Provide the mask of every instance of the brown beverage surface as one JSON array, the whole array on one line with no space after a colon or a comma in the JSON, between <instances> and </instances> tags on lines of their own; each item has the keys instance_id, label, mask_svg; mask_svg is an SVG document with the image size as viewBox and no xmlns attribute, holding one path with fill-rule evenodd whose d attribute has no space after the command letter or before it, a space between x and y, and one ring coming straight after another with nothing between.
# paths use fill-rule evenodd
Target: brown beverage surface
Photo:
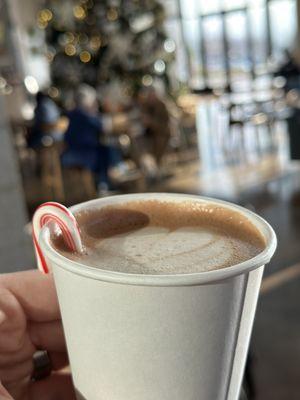
<instances>
[{"instance_id":1,"label":"brown beverage surface","mask_svg":"<svg viewBox=\"0 0 300 400\"><path fill-rule=\"evenodd\" d=\"M228 267L254 257L265 248L265 240L256 227L244 216L240 213L221 206L193 201L176 202L152 200L133 201L119 205L107 206L97 210L88 210L75 214L80 228L85 249L84 254L72 253L66 249L60 236L54 238L54 245L60 253L73 260L96 268L121 272L143 274L172 274L201 272Z\"/></svg>"}]
</instances>

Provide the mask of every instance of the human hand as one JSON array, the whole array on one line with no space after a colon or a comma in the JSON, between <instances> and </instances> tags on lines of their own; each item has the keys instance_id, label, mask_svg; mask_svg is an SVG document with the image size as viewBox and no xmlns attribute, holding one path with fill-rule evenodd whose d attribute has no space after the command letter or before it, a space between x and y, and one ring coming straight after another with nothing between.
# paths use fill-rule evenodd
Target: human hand
<instances>
[{"instance_id":1,"label":"human hand","mask_svg":"<svg viewBox=\"0 0 300 400\"><path fill-rule=\"evenodd\" d=\"M64 337L57 297L52 275L43 275L38 270L1 275L0 277L0 400L12 399L17 400L75 400L75 395L70 373L62 371L68 364ZM52 366L52 374L45 379L33 382L31 378L34 371L33 355L38 350L47 350Z\"/></svg>"}]
</instances>

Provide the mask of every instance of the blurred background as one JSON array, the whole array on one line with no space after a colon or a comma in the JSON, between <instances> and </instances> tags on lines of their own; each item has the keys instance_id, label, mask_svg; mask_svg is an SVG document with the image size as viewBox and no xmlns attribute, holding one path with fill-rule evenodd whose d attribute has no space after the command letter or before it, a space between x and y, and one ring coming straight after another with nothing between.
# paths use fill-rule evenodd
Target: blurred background
<instances>
[{"instance_id":1,"label":"blurred background","mask_svg":"<svg viewBox=\"0 0 300 400\"><path fill-rule=\"evenodd\" d=\"M279 243L276 255L266 270L260 297L245 376L245 390L249 399L267 400L300 399L300 383L300 220L300 0L126 0L0 0L0 270L4 272L33 268L35 264L32 250L29 221L36 206L50 199L69 205L97 197L131 192L160 191L198 194L229 200L256 211L271 223L278 235Z\"/></svg>"}]
</instances>

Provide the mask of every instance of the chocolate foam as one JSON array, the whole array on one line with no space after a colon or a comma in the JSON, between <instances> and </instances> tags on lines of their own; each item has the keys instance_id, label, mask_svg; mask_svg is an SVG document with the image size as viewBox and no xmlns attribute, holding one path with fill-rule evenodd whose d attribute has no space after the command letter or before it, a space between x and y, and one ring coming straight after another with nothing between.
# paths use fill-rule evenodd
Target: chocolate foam
<instances>
[{"instance_id":1,"label":"chocolate foam","mask_svg":"<svg viewBox=\"0 0 300 400\"><path fill-rule=\"evenodd\" d=\"M131 273L156 274L187 273L198 272L228 267L251 258L261 252L265 246L265 240L253 223L240 213L227 208L209 203L205 204L195 201L186 201L178 202L151 200L126 202L121 205L107 206L97 210L89 210L78 213L76 217L82 233L82 240L86 250L85 254L81 255L69 252L65 247L61 237L54 239L54 246L67 257L85 264L102 269Z\"/></svg>"}]
</instances>

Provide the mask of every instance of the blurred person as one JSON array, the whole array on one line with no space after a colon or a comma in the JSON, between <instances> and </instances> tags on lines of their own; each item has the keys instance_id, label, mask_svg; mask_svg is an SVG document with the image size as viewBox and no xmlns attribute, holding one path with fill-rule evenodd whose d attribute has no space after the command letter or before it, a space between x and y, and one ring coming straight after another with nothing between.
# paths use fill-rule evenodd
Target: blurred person
<instances>
[{"instance_id":1,"label":"blurred person","mask_svg":"<svg viewBox=\"0 0 300 400\"><path fill-rule=\"evenodd\" d=\"M65 167L78 167L85 168L91 171L95 174L98 188L106 190L111 189L111 184L109 178L108 171L110 167L114 166L120 162L120 154L111 146L102 144L104 132L103 120L98 112L97 93L93 88L85 84L81 84L78 89L75 98L75 108L68 113L69 123L65 136L66 149L62 156L62 165Z\"/></svg>"},{"instance_id":2,"label":"blurred person","mask_svg":"<svg viewBox=\"0 0 300 400\"><path fill-rule=\"evenodd\" d=\"M288 48L284 52L284 61L275 72L274 74L275 78L277 76L284 77L286 80L285 88L287 91L296 88L296 89L300 89L300 67L298 62L296 58Z\"/></svg>"},{"instance_id":3,"label":"blurred person","mask_svg":"<svg viewBox=\"0 0 300 400\"><path fill-rule=\"evenodd\" d=\"M43 92L39 91L36 96L36 106L34 112L34 116L33 125L27 139L28 146L35 149L42 147L50 141L55 141L61 139L61 132L59 131L58 124L60 117L60 111L58 107L52 99L48 95Z\"/></svg>"},{"instance_id":4,"label":"blurred person","mask_svg":"<svg viewBox=\"0 0 300 400\"><path fill-rule=\"evenodd\" d=\"M170 118L168 109L165 102L163 100L158 94L154 87L148 87L141 90L138 95L137 100L141 116L141 121L143 125L143 134L139 139L143 149L143 156L141 162L145 165L146 169L152 170L154 175L159 168L163 157L166 151L171 134L170 125Z\"/></svg>"},{"instance_id":5,"label":"blurred person","mask_svg":"<svg viewBox=\"0 0 300 400\"><path fill-rule=\"evenodd\" d=\"M0 275L0 400L31 400L76 400L75 393L70 374L65 368L68 364L68 360L62 324L57 297L52 274L44 275L37 270ZM45 350L44 357L37 357L37 350Z\"/></svg>"}]
</instances>

